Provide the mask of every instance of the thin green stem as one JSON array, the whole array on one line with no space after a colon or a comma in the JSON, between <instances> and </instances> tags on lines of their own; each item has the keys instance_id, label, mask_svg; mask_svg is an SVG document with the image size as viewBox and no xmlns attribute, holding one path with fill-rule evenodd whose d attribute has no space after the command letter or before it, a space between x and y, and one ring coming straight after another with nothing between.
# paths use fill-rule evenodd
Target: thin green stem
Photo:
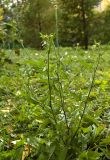
<instances>
[{"instance_id":1,"label":"thin green stem","mask_svg":"<svg viewBox=\"0 0 110 160\"><path fill-rule=\"evenodd\" d=\"M56 25L56 46L59 47L59 38L58 31L59 33L58 28L58 8L56 4L55 9L55 13Z\"/></svg>"},{"instance_id":2,"label":"thin green stem","mask_svg":"<svg viewBox=\"0 0 110 160\"><path fill-rule=\"evenodd\" d=\"M50 59L51 45L51 41L50 41L48 50L47 55L48 53L48 82L49 96L49 106L51 110L55 123L56 124L57 124L56 115L55 117L54 111L52 105L52 91L51 87L50 74Z\"/></svg>"},{"instance_id":3,"label":"thin green stem","mask_svg":"<svg viewBox=\"0 0 110 160\"><path fill-rule=\"evenodd\" d=\"M61 64L59 50L59 42L58 27L58 7L56 4L55 9L55 13L56 27L56 48L54 44L54 50L56 55L57 61L57 72L56 73L58 81L59 87L60 100L61 108L63 112L65 118L65 122L67 127L68 133L69 135L69 129L67 117L65 109L64 97L62 84L61 79L60 72L60 68ZM57 51L56 49L57 46Z\"/></svg>"},{"instance_id":4,"label":"thin green stem","mask_svg":"<svg viewBox=\"0 0 110 160\"><path fill-rule=\"evenodd\" d=\"M77 128L71 140L71 143L73 141L78 132L80 128L81 123L83 118L84 117L87 106L90 95L91 92L93 87L96 74L96 72L98 68L101 56L101 53L99 53L99 55L97 59L97 64L94 70L93 75L92 81L90 87L87 97L84 103L84 106L82 114L80 118L80 120Z\"/></svg>"},{"instance_id":5,"label":"thin green stem","mask_svg":"<svg viewBox=\"0 0 110 160\"><path fill-rule=\"evenodd\" d=\"M64 96L63 92L62 83L60 81L60 77L58 73L56 73L57 75L57 77L59 85L59 90L60 98L61 108L63 112L65 118L65 122L67 127L68 133L69 135L69 130L68 121L65 109Z\"/></svg>"}]
</instances>

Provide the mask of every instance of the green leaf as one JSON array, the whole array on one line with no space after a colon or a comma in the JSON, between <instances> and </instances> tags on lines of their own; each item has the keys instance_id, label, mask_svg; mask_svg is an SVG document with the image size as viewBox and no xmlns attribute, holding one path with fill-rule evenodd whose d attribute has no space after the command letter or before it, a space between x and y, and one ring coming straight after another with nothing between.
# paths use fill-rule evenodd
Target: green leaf
<instances>
[{"instance_id":1,"label":"green leaf","mask_svg":"<svg viewBox=\"0 0 110 160\"><path fill-rule=\"evenodd\" d=\"M82 152L80 155L78 160L88 160L87 153L88 152Z\"/></svg>"},{"instance_id":2,"label":"green leaf","mask_svg":"<svg viewBox=\"0 0 110 160\"><path fill-rule=\"evenodd\" d=\"M96 151L88 151L87 156L88 156L88 160L95 160L99 159L102 154L103 153L100 153Z\"/></svg>"},{"instance_id":3,"label":"green leaf","mask_svg":"<svg viewBox=\"0 0 110 160\"><path fill-rule=\"evenodd\" d=\"M84 117L83 126L83 127L87 127L88 125L88 127L94 124L95 125L97 126L98 125L98 121L93 117L89 115L87 115Z\"/></svg>"},{"instance_id":4,"label":"green leaf","mask_svg":"<svg viewBox=\"0 0 110 160\"><path fill-rule=\"evenodd\" d=\"M48 160L51 160L51 158L54 152L56 147L55 146L51 146L49 154L49 156Z\"/></svg>"},{"instance_id":5,"label":"green leaf","mask_svg":"<svg viewBox=\"0 0 110 160\"><path fill-rule=\"evenodd\" d=\"M85 152L81 153L81 156L80 154L79 160L95 160L99 159L102 154L103 153L99 153L95 151L83 151Z\"/></svg>"},{"instance_id":6,"label":"green leaf","mask_svg":"<svg viewBox=\"0 0 110 160\"><path fill-rule=\"evenodd\" d=\"M100 142L100 145L109 145L110 143L110 136L107 137Z\"/></svg>"},{"instance_id":7,"label":"green leaf","mask_svg":"<svg viewBox=\"0 0 110 160\"><path fill-rule=\"evenodd\" d=\"M58 160L66 160L67 150L67 149L68 148L64 147L59 151L58 156Z\"/></svg>"}]
</instances>

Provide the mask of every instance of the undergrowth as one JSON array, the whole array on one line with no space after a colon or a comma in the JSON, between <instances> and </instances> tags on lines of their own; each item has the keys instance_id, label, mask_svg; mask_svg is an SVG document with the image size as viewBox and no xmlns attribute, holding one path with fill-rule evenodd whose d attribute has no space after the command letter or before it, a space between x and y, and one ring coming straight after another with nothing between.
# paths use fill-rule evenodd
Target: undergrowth
<instances>
[{"instance_id":1,"label":"undergrowth","mask_svg":"<svg viewBox=\"0 0 110 160\"><path fill-rule=\"evenodd\" d=\"M53 41L54 36L50 35L51 36L43 36L45 48L42 52L28 49L22 49L19 56L15 54L13 50L4 50L5 58L1 60L2 67L0 69L0 122L0 160L18 160L22 159L43 160L85 160L85 159L90 160L106 160L110 158L109 147L110 140L109 127L109 106L110 96L109 92L110 88L109 57L109 52L108 47L95 46L91 47L89 51L85 51L77 47L73 49L71 48L55 48ZM11 64L9 61L5 61L6 58L11 60Z\"/></svg>"}]
</instances>

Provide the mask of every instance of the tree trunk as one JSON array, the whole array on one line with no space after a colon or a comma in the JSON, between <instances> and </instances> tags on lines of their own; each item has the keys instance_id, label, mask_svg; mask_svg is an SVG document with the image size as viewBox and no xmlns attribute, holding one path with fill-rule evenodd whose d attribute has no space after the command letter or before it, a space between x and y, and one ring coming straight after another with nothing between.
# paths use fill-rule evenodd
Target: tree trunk
<instances>
[{"instance_id":1,"label":"tree trunk","mask_svg":"<svg viewBox=\"0 0 110 160\"><path fill-rule=\"evenodd\" d=\"M85 50L89 49L88 48L88 40L89 42L88 37L88 26L86 16L84 2L84 0L81 0L81 9L82 21L82 25L83 35L84 33L83 38L83 42Z\"/></svg>"},{"instance_id":2,"label":"tree trunk","mask_svg":"<svg viewBox=\"0 0 110 160\"><path fill-rule=\"evenodd\" d=\"M38 28L40 34L42 32L42 30L41 17L40 12L38 12L38 22L39 30Z\"/></svg>"}]
</instances>

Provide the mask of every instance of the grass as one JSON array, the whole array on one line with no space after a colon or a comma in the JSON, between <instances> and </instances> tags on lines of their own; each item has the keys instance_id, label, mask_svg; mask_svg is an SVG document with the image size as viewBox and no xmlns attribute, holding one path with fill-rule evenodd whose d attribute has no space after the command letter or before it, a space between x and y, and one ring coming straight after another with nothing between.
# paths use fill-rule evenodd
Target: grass
<instances>
[{"instance_id":1,"label":"grass","mask_svg":"<svg viewBox=\"0 0 110 160\"><path fill-rule=\"evenodd\" d=\"M10 58L12 62L11 64L7 62L2 63L0 82L0 117L1 121L0 126L0 160L8 160L31 159L46 160L44 159L57 160L81 160L85 159L94 160L98 159L101 160L110 158L109 147L110 138L109 131L109 126L110 82L110 70L109 66L110 60L109 52L110 48L109 46L93 46L87 52L79 48L60 48L60 64L58 69L58 60L52 48L50 55L49 71L48 68L48 56L46 50L40 51L32 49L21 49L20 56L17 56L13 50L5 51L5 57ZM100 52L101 58L96 71L92 87L89 96L88 95L91 85L93 79L94 71L97 65L97 59ZM49 94L51 94L51 103L52 111L49 105L50 98ZM49 93L48 77L49 79L51 93ZM83 111L84 111L84 116L82 118L81 123L80 121ZM87 100L85 111L84 110L84 106Z\"/></svg>"}]
</instances>

